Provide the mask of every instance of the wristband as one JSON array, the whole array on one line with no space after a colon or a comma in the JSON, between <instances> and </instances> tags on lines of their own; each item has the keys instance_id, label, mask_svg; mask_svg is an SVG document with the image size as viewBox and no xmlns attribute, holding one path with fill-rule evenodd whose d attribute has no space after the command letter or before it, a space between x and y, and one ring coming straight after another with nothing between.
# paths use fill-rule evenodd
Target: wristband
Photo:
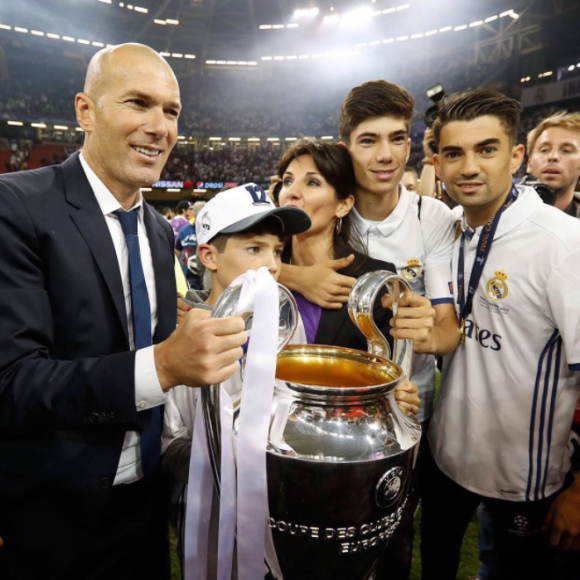
<instances>
[{"instance_id":1,"label":"wristband","mask_svg":"<svg viewBox=\"0 0 580 580\"><path fill-rule=\"evenodd\" d=\"M421 162L423 166L428 165L433 165L433 160L429 158L425 157Z\"/></svg>"}]
</instances>

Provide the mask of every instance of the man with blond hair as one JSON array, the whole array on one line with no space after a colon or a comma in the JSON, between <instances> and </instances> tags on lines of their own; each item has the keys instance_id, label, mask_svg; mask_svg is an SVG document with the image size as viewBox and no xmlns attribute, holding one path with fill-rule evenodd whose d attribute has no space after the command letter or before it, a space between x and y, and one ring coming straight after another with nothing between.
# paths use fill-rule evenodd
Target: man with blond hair
<instances>
[{"instance_id":1,"label":"man with blond hair","mask_svg":"<svg viewBox=\"0 0 580 580\"><path fill-rule=\"evenodd\" d=\"M578 202L574 198L574 192L580 176L580 113L559 112L545 119L529 132L527 139L527 146L528 160L527 171L543 183L551 187L555 191L556 197L555 207L575 217L579 217L580 210Z\"/></svg>"}]
</instances>

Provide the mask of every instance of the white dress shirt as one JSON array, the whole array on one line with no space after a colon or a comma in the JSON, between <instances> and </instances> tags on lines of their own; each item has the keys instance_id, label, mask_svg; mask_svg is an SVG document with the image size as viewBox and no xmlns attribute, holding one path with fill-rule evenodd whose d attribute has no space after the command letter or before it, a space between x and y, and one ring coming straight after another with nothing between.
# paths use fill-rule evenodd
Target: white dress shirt
<instances>
[{"instance_id":1,"label":"white dress shirt","mask_svg":"<svg viewBox=\"0 0 580 580\"><path fill-rule=\"evenodd\" d=\"M79 159L104 216L113 242L119 266L125 301L130 349L135 349L134 342L129 265L129 255L124 234L119 219L113 212L124 208L90 167L81 153ZM161 388L157 375L154 358L153 346L137 350L135 360L135 404L139 412L165 403L167 397ZM121 456L113 485L133 483L142 477L141 460L140 435L135 431L128 431L125 435ZM151 310L151 327L153 336L157 325L157 309L156 290L153 265L149 242L144 222L144 208L138 212L138 235L141 258ZM141 194L132 209L144 206Z\"/></svg>"}]
</instances>

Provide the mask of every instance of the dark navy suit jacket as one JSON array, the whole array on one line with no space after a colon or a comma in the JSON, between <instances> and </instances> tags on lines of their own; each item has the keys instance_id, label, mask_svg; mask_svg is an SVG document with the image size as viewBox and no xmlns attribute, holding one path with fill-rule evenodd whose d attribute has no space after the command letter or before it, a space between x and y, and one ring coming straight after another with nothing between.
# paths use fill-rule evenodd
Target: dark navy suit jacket
<instances>
[{"instance_id":1,"label":"dark navy suit jacket","mask_svg":"<svg viewBox=\"0 0 580 580\"><path fill-rule=\"evenodd\" d=\"M119 266L108 227L76 153L62 165L0 176L0 503L21 499L40 490L70 490L71 502L76 498L83 509L100 509L99 497L106 498L115 476L126 430L138 430L150 411L136 413L134 378L135 352L129 350L126 309ZM158 322L153 343L165 340L175 328L176 321L173 234L170 225L148 205L144 203L144 217L154 265L158 310Z\"/></svg>"}]
</instances>

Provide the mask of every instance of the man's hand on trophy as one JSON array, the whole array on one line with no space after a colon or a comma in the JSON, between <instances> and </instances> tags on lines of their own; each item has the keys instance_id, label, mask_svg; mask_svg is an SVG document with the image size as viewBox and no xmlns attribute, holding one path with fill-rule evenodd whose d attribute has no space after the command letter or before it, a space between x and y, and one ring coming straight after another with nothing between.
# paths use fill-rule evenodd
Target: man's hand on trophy
<instances>
[{"instance_id":1,"label":"man's hand on trophy","mask_svg":"<svg viewBox=\"0 0 580 580\"><path fill-rule=\"evenodd\" d=\"M404 380L397 387L394 394L398 405L403 412L407 415L416 415L419 410L420 400L418 392L418 388L415 384L408 380Z\"/></svg>"},{"instance_id":2,"label":"man's hand on trophy","mask_svg":"<svg viewBox=\"0 0 580 580\"><path fill-rule=\"evenodd\" d=\"M432 331L435 324L436 312L428 299L413 292L405 292L399 300L397 314L391 319L391 335L396 339L410 339L414 341L414 351L417 353L429 353L433 351L434 346L432 343ZM389 296L385 295L382 300L383 307L387 308L391 308L392 302Z\"/></svg>"},{"instance_id":3,"label":"man's hand on trophy","mask_svg":"<svg viewBox=\"0 0 580 580\"><path fill-rule=\"evenodd\" d=\"M542 527L543 531L547 532L550 544L559 547L562 551L580 550L580 477L577 477L576 481L566 490L561 493L551 505Z\"/></svg>"},{"instance_id":4,"label":"man's hand on trophy","mask_svg":"<svg viewBox=\"0 0 580 580\"><path fill-rule=\"evenodd\" d=\"M193 308L185 316L175 331L163 342L154 347L155 366L161 387L164 391L181 384L193 387L205 386L222 382L234 374L238 368L238 361L243 355L242 347L247 340L244 321L241 317L231 317L218 319L210 318L211 312Z\"/></svg>"}]
</instances>

